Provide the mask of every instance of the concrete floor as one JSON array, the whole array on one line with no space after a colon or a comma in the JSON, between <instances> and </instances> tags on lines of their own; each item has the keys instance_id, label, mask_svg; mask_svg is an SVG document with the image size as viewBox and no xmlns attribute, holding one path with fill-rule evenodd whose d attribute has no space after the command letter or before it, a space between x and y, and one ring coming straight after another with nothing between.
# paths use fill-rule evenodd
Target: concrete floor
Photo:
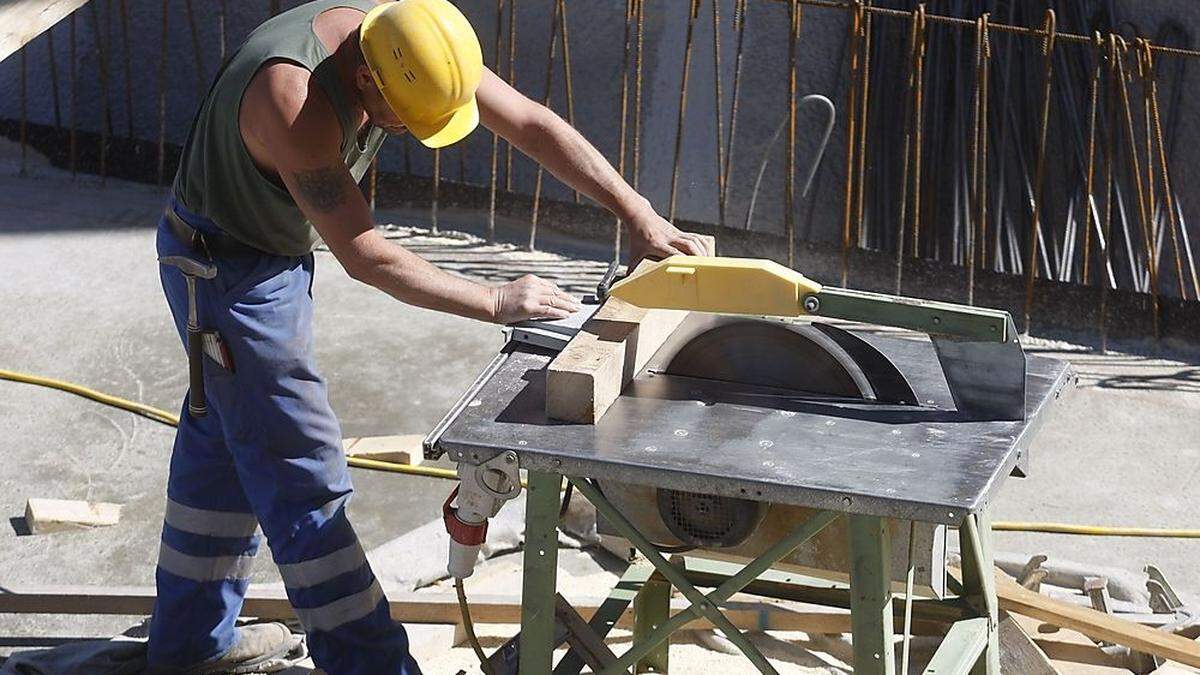
<instances>
[{"instance_id":1,"label":"concrete floor","mask_svg":"<svg viewBox=\"0 0 1200 675\"><path fill-rule=\"evenodd\" d=\"M17 178L11 145L0 154L0 367L66 379L163 408L176 409L186 387L183 353L170 327L154 263L153 228L163 192L155 188L111 181L102 189L94 177L71 178L35 162L30 177ZM172 430L154 422L49 389L0 381L0 416L6 432L0 440L0 507L11 523L0 531L0 587L22 584L151 585ZM1200 503L1200 362L1096 353L1034 340L1031 348L1073 360L1081 375L1080 386L1034 446L1032 477L1008 482L996 507L996 519L1153 526L1196 527ZM426 432L438 420L501 344L497 327L408 307L349 279L327 253L319 253L315 288L318 359L330 384L332 403L348 436ZM1139 570L1144 563L1157 563L1180 590L1200 592L1195 563L1200 541L1108 539L1000 533L997 548ZM357 495L349 510L366 546L373 547L435 517L449 485L424 479L356 471ZM454 238L433 239L410 236L401 242L460 273L495 281L533 270L561 280L576 292L585 292L603 264L544 254L521 254ZM120 525L105 530L19 537L21 509L29 496L114 501L126 505ZM131 619L0 616L0 649L37 643L38 639L111 633L130 625ZM479 214L442 213L442 227L478 228ZM602 254L589 244L545 240L576 258ZM278 579L265 553L254 577L260 582ZM420 215L395 213L379 220L414 223ZM517 223L502 223L503 231L516 232Z\"/></svg>"}]
</instances>

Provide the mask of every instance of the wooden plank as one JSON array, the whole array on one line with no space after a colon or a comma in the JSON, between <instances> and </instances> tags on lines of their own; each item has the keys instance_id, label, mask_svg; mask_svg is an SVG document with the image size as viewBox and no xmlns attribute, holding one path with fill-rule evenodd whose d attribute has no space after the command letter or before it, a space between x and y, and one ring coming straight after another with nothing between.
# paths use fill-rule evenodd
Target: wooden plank
<instances>
[{"instance_id":1,"label":"wooden plank","mask_svg":"<svg viewBox=\"0 0 1200 675\"><path fill-rule=\"evenodd\" d=\"M1042 650L1029 636L1015 617L1005 612L1001 612L998 634L1000 649L1001 673L1019 673L1023 675L1057 675L1057 671L1046 654Z\"/></svg>"},{"instance_id":2,"label":"wooden plank","mask_svg":"<svg viewBox=\"0 0 1200 675\"><path fill-rule=\"evenodd\" d=\"M10 0L6 2L0 2L0 61L2 61L80 7L86 4L87 0Z\"/></svg>"},{"instance_id":3,"label":"wooden plank","mask_svg":"<svg viewBox=\"0 0 1200 675\"><path fill-rule=\"evenodd\" d=\"M685 311L640 308L615 298L609 298L550 364L547 370L546 412L549 418L584 424L593 424L599 421L626 385L641 369L687 315ZM715 250L715 238L701 234L709 251Z\"/></svg>"},{"instance_id":4,"label":"wooden plank","mask_svg":"<svg viewBox=\"0 0 1200 675\"><path fill-rule=\"evenodd\" d=\"M599 421L626 385L646 363L686 316L687 312L672 310L642 309L615 298L609 298L547 368L546 414L554 419L591 425Z\"/></svg>"},{"instance_id":5,"label":"wooden plank","mask_svg":"<svg viewBox=\"0 0 1200 675\"><path fill-rule=\"evenodd\" d=\"M31 498L27 501L24 521L32 534L41 534L62 531L114 525L119 522L121 506L113 503L91 503L79 500L71 500Z\"/></svg>"},{"instance_id":6,"label":"wooden plank","mask_svg":"<svg viewBox=\"0 0 1200 675\"><path fill-rule=\"evenodd\" d=\"M1024 588L1000 570L996 570L996 585L1001 609L1037 619L1058 626L1075 630L1094 640L1112 642L1135 650L1195 667L1200 667L1200 644L1179 636L1150 628L1084 607L1060 601Z\"/></svg>"},{"instance_id":7,"label":"wooden plank","mask_svg":"<svg viewBox=\"0 0 1200 675\"><path fill-rule=\"evenodd\" d=\"M91 587L87 586L11 587L0 586L0 614L147 615L151 613L155 599L155 589L151 587ZM828 634L846 633L851 628L849 611L799 603L788 605L778 603L731 601L722 606L723 612L739 628L745 630L773 630ZM405 623L434 624L457 624L461 619L456 597L448 593L403 593L389 592L392 618ZM492 595L474 594L469 598L473 622L480 624L520 624L520 597L513 595ZM269 619L287 620L295 618L283 589L252 588L248 591L241 615ZM572 603L581 616L588 620L602 603L604 598L579 598ZM624 628L633 628L632 612L626 611L615 625ZM688 624L689 629L709 629L715 627L704 618ZM684 610L688 605L686 601L674 600L671 607L672 613Z\"/></svg>"},{"instance_id":8,"label":"wooden plank","mask_svg":"<svg viewBox=\"0 0 1200 675\"><path fill-rule=\"evenodd\" d=\"M425 436L418 434L381 436L371 437L353 437L343 439L343 445L346 456L356 457L417 466L423 461L423 453L422 444Z\"/></svg>"}]
</instances>

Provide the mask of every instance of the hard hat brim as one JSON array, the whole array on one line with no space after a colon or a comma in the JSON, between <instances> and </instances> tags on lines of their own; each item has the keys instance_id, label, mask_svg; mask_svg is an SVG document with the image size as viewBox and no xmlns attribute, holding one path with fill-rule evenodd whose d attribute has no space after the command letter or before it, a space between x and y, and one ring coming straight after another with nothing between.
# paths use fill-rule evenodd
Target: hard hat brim
<instances>
[{"instance_id":1,"label":"hard hat brim","mask_svg":"<svg viewBox=\"0 0 1200 675\"><path fill-rule=\"evenodd\" d=\"M425 146L434 149L445 147L458 142L471 133L479 125L479 111L475 97L471 97L470 101L456 110L441 121L431 125L415 123L407 125L410 132Z\"/></svg>"}]
</instances>

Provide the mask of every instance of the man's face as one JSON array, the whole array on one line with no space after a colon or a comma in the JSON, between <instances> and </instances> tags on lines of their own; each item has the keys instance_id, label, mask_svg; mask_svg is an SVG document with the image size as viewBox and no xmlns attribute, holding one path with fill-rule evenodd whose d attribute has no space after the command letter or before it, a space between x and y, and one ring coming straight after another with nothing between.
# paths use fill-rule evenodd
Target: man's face
<instances>
[{"instance_id":1,"label":"man's face","mask_svg":"<svg viewBox=\"0 0 1200 675\"><path fill-rule=\"evenodd\" d=\"M405 126L397 117L380 92L366 66L360 66L356 75L356 83L360 92L360 97L371 124L382 129L388 134L398 135L408 132Z\"/></svg>"}]
</instances>

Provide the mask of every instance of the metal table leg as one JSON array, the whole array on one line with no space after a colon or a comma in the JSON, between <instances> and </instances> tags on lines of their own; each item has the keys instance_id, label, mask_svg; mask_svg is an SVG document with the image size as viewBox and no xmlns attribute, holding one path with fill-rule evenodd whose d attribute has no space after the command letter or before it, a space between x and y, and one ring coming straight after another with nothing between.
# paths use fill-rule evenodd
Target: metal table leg
<instances>
[{"instance_id":1,"label":"metal table leg","mask_svg":"<svg viewBox=\"0 0 1200 675\"><path fill-rule=\"evenodd\" d=\"M522 619L520 639L519 675L544 675L551 672L554 646L557 557L557 528L562 476L558 474L531 471L528 475L528 494L526 504L525 546L523 561L522 602Z\"/></svg>"},{"instance_id":2,"label":"metal table leg","mask_svg":"<svg viewBox=\"0 0 1200 675\"><path fill-rule=\"evenodd\" d=\"M891 675L895 672L893 614L890 574L890 541L882 517L853 515L849 517L849 539L851 558L850 578L854 666L855 673L866 675Z\"/></svg>"},{"instance_id":3,"label":"metal table leg","mask_svg":"<svg viewBox=\"0 0 1200 675\"><path fill-rule=\"evenodd\" d=\"M634 602L635 621L634 632L634 644L645 641L660 626L666 623L670 617L670 600L671 584L660 573L654 573L643 585ZM669 673L669 639L663 642L634 665L634 673Z\"/></svg>"},{"instance_id":4,"label":"metal table leg","mask_svg":"<svg viewBox=\"0 0 1200 675\"><path fill-rule=\"evenodd\" d=\"M987 645L982 657L971 671L975 675L1000 675L998 624L998 602L996 594L990 517L985 511L965 518L959 532L962 564L963 593L987 619L988 635Z\"/></svg>"}]
</instances>

